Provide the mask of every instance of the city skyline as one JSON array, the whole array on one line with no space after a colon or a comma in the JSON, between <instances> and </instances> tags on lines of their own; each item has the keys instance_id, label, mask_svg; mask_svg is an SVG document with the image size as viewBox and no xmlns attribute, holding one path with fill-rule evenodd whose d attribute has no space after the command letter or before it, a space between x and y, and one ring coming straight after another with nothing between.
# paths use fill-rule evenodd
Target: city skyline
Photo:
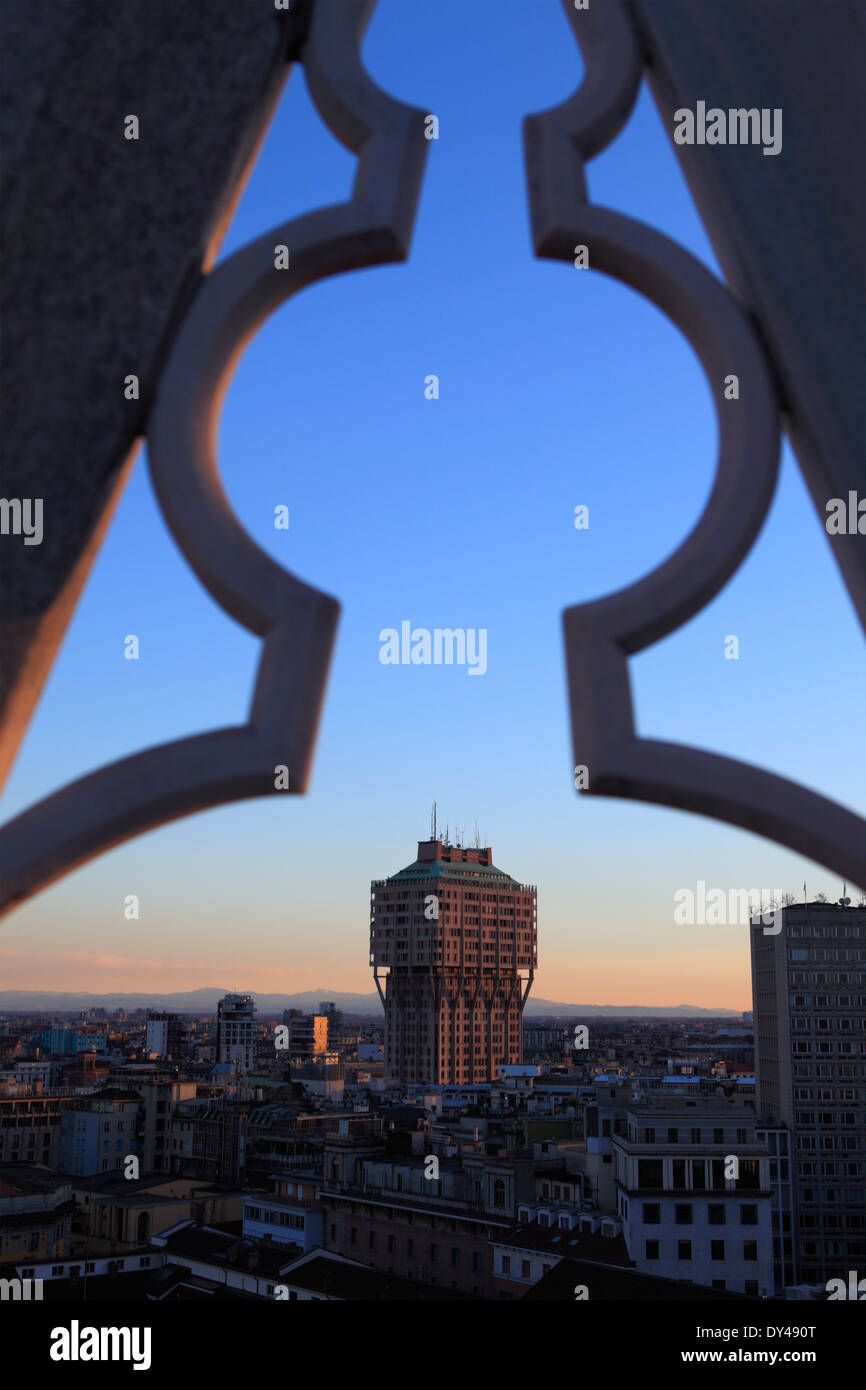
<instances>
[{"instance_id":1,"label":"city skyline","mask_svg":"<svg viewBox=\"0 0 866 1390\"><path fill-rule=\"evenodd\" d=\"M702 881L726 890L771 885L839 898L843 885L824 869L758 837L686 813L574 795L560 628L561 607L629 583L674 547L696 517L710 485L715 428L705 384L690 348L654 308L619 284L531 257L519 122L576 87L581 64L556 5L526 12L515 0L460 15L466 43L455 49L446 24L432 25L422 45L404 7L381 0L363 45L364 61L385 90L438 114L409 262L325 281L300 295L250 342L227 395L218 438L225 487L245 527L270 554L341 599L343 610L307 796L235 805L171 823L93 861L13 912L0 935L0 968L8 987L198 987L218 976L264 990L362 989L367 975L363 902L369 877L387 872L399 843L423 833L431 799L453 823L479 824L517 874L538 884L544 958L534 988L548 998L747 1008L748 926L677 925L673 895ZM768 523L746 562L719 596L684 629L630 662L640 732L711 747L807 782L854 809L863 808L862 748L855 742L864 653L856 618L788 445ZM209 602L168 537L139 456L0 802L5 817L72 777L137 746L235 720L248 704L256 643ZM356 161L323 129L298 70L291 75L219 257L286 216L346 194ZM588 171L593 198L643 217L719 271L656 109L644 87L631 122ZM409 620L417 628L455 627L488 633L484 677L468 678L466 667L382 665L380 634ZM467 245L455 213L489 232ZM141 659L123 660L126 634L141 637ZM289 530L274 530L274 507L288 506ZM440 376L440 399L424 398L428 374ZM130 893L141 901L138 921L123 917ZM728 635L739 636L738 660L724 657ZM589 529L575 529L575 507L586 505ZM477 54L488 66L483 92L478 87ZM529 36L538 61L522 61Z\"/></svg>"}]
</instances>

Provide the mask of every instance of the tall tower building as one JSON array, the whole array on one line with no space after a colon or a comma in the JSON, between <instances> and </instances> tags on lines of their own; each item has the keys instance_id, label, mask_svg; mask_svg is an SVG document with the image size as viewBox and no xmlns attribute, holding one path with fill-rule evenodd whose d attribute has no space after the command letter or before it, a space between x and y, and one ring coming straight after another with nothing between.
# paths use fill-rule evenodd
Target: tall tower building
<instances>
[{"instance_id":1,"label":"tall tower building","mask_svg":"<svg viewBox=\"0 0 866 1390\"><path fill-rule=\"evenodd\" d=\"M866 1256L866 906L854 907L844 898L838 905L816 902L780 909L771 925L756 917L750 925L755 1043L757 1131L763 1129L775 1161L771 1166L771 1180L775 1189L774 1212L777 1283L822 1283L862 1267Z\"/></svg>"},{"instance_id":2,"label":"tall tower building","mask_svg":"<svg viewBox=\"0 0 866 1390\"><path fill-rule=\"evenodd\" d=\"M419 843L417 860L393 876L371 883L371 965L385 1012L385 1077L395 1081L462 1084L495 1079L499 1065L521 1062L522 1015L537 965L536 888L520 883L493 865L491 848L465 848L434 839Z\"/></svg>"},{"instance_id":3,"label":"tall tower building","mask_svg":"<svg viewBox=\"0 0 866 1390\"><path fill-rule=\"evenodd\" d=\"M229 1063L251 1071L254 1065L255 1007L252 995L228 994L218 1001L217 1016L216 1059L217 1063Z\"/></svg>"}]
</instances>

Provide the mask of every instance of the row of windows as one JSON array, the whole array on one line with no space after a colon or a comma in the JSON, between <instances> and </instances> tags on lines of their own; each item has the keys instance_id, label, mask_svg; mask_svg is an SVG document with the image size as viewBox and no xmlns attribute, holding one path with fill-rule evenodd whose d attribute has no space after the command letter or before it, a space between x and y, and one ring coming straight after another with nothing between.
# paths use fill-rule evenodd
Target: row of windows
<instances>
[{"instance_id":1,"label":"row of windows","mask_svg":"<svg viewBox=\"0 0 866 1390\"><path fill-rule=\"evenodd\" d=\"M857 1097L857 1091L855 1087L821 1088L816 1089L805 1088L794 1088L794 1101L812 1101L816 1100L823 1101L855 1101Z\"/></svg>"},{"instance_id":2,"label":"row of windows","mask_svg":"<svg viewBox=\"0 0 866 1390\"><path fill-rule=\"evenodd\" d=\"M438 1243L432 1242L422 1247L421 1242L417 1242L419 1249L416 1257L416 1242L414 1238L407 1238L405 1242L405 1252L408 1257L424 1258L425 1253L431 1264L437 1264L440 1260L440 1247ZM459 1267L461 1262L461 1250L457 1247L451 1247L449 1262L451 1267ZM398 1238L389 1233L385 1239L388 1253L399 1252ZM369 1230L366 1249L373 1250L377 1249L377 1232ZM474 1250L471 1254L471 1269L478 1271L481 1267L480 1253ZM359 1246L358 1227L352 1226L349 1233L351 1247ZM334 1244L337 1240L337 1227L332 1223L329 1234L330 1239Z\"/></svg>"},{"instance_id":3,"label":"row of windows","mask_svg":"<svg viewBox=\"0 0 866 1390\"><path fill-rule=\"evenodd\" d=\"M823 1175L832 1176L843 1175L849 1177L866 1177L866 1164L857 1161L849 1162L829 1162L823 1161L819 1164L813 1161L797 1163L797 1171L800 1178L816 1176L819 1170Z\"/></svg>"},{"instance_id":4,"label":"row of windows","mask_svg":"<svg viewBox=\"0 0 866 1390\"><path fill-rule=\"evenodd\" d=\"M706 1207L708 1224L715 1225L725 1225L728 1208L723 1204L710 1204ZM739 1209L740 1225L758 1225L758 1207L754 1204L740 1204ZM675 1214L674 1223L678 1225L693 1223L693 1206L689 1203L677 1203L674 1208ZM644 1224L661 1224L661 1208L659 1203L644 1203L642 1210Z\"/></svg>"},{"instance_id":5,"label":"row of windows","mask_svg":"<svg viewBox=\"0 0 866 1390\"><path fill-rule=\"evenodd\" d=\"M733 1254L726 1257L725 1241L720 1240L710 1241L710 1257L712 1261L723 1261L727 1258L736 1258ZM693 1257L692 1240L679 1240L677 1244L677 1260L682 1261L691 1261ZM756 1262L758 1258L757 1242L747 1240L743 1245L743 1253L742 1257L745 1262ZM659 1240L646 1240L645 1245L645 1259L655 1261L660 1259L659 1246Z\"/></svg>"},{"instance_id":6,"label":"row of windows","mask_svg":"<svg viewBox=\"0 0 866 1390\"><path fill-rule=\"evenodd\" d=\"M808 1126L829 1126L838 1125L853 1127L857 1124L863 1125L865 1117L854 1112L840 1111L821 1111L817 1112L809 1111L797 1111L795 1115L796 1124Z\"/></svg>"},{"instance_id":7,"label":"row of windows","mask_svg":"<svg viewBox=\"0 0 866 1390\"><path fill-rule=\"evenodd\" d=\"M710 1189L727 1190L726 1159L706 1160L673 1160L672 1165L672 1188L679 1189L705 1190ZM637 1164L638 1176L638 1187L647 1191L666 1188L664 1159L640 1159ZM740 1159L738 1177L731 1180L737 1188L758 1188L760 1183L760 1168L757 1160Z\"/></svg>"},{"instance_id":8,"label":"row of windows","mask_svg":"<svg viewBox=\"0 0 866 1390\"><path fill-rule=\"evenodd\" d=\"M713 1128L712 1133L712 1140L709 1139L709 1131L705 1131L698 1127L691 1128L687 1131L671 1127L666 1130L666 1139L656 1138L664 1132L651 1127L640 1130L640 1143L653 1144L657 1142L670 1144L685 1143L696 1145L709 1143L722 1144L729 1141L730 1132L722 1128ZM744 1145L749 1142L749 1131L745 1128L737 1128L735 1143ZM629 1136L633 1142L636 1138L636 1130L632 1129ZM690 1138L685 1138L687 1132Z\"/></svg>"},{"instance_id":9,"label":"row of windows","mask_svg":"<svg viewBox=\"0 0 866 1390\"><path fill-rule=\"evenodd\" d=\"M858 1204L863 1202L866 1195L862 1189L854 1188L822 1188L820 1192L811 1188L803 1188L801 1194L802 1203L819 1202L823 1204ZM857 1226L862 1225L862 1219L857 1217Z\"/></svg>"},{"instance_id":10,"label":"row of windows","mask_svg":"<svg viewBox=\"0 0 866 1390\"><path fill-rule=\"evenodd\" d=\"M857 986L866 983L866 976L856 973L847 972L807 971L790 972L790 981L792 985L838 985ZM852 996L853 1005L859 1007L866 1007L866 996Z\"/></svg>"},{"instance_id":11,"label":"row of windows","mask_svg":"<svg viewBox=\"0 0 866 1390\"><path fill-rule=\"evenodd\" d=\"M795 937L806 937L816 939L856 939L860 936L862 928L856 925L843 927L838 925L816 927L802 923L797 924L787 923L787 935Z\"/></svg>"},{"instance_id":12,"label":"row of windows","mask_svg":"<svg viewBox=\"0 0 866 1390\"><path fill-rule=\"evenodd\" d=\"M803 1213L800 1217L800 1228L814 1230L823 1229L842 1230L847 1229L851 1230L862 1229L863 1222L859 1214L831 1214L823 1213Z\"/></svg>"},{"instance_id":13,"label":"row of windows","mask_svg":"<svg viewBox=\"0 0 866 1390\"><path fill-rule=\"evenodd\" d=\"M789 949L788 958L790 962L817 961L841 961L850 962L866 960L866 950L842 949L819 949L813 948L809 950L803 949Z\"/></svg>"},{"instance_id":14,"label":"row of windows","mask_svg":"<svg viewBox=\"0 0 866 1390\"><path fill-rule=\"evenodd\" d=\"M80 1276L82 1272L82 1264L72 1264L67 1267L65 1264L58 1264L51 1267L51 1276L58 1278ZM137 1268L143 1268L151 1266L151 1256L130 1257L132 1264ZM94 1261L86 1262L85 1273L90 1274L95 1272L96 1266ZM120 1256L116 1261L112 1258L112 1263L116 1263L120 1269L126 1268L126 1260ZM22 1276L27 1277L36 1276L36 1269L22 1269Z\"/></svg>"},{"instance_id":15,"label":"row of windows","mask_svg":"<svg viewBox=\"0 0 866 1390\"><path fill-rule=\"evenodd\" d=\"M263 1222L272 1225L301 1230L304 1228L304 1216L299 1214L245 1205L244 1212L245 1219Z\"/></svg>"}]
</instances>

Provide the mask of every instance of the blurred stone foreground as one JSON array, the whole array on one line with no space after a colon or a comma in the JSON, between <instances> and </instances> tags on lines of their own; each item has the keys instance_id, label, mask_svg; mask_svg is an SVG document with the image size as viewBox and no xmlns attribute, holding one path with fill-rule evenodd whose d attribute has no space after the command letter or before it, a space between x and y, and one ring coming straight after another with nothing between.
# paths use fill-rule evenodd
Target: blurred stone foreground
<instances>
[{"instance_id":1,"label":"blurred stone foreground","mask_svg":"<svg viewBox=\"0 0 866 1390\"><path fill-rule=\"evenodd\" d=\"M214 258L249 165L303 33L304 6L295 0L290 12L276 10L272 0L209 0L201 5L172 0L75 0L74 5L32 0L25 7L5 0L0 11L0 126L3 259L2 391L5 403L0 488L2 498L43 499L44 537L38 546L11 535L0 537L0 785L11 764L131 463L163 362L203 269ZM130 114L138 118L138 140L125 138Z\"/></svg>"}]
</instances>

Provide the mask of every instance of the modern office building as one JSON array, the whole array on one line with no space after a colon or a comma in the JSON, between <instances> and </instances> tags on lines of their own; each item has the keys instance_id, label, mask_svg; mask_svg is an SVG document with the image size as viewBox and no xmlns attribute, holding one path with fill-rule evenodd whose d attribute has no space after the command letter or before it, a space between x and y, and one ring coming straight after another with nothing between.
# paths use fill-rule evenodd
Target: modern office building
<instances>
[{"instance_id":1,"label":"modern office building","mask_svg":"<svg viewBox=\"0 0 866 1390\"><path fill-rule=\"evenodd\" d=\"M465 848L436 838L418 844L417 860L396 874L371 884L371 966L385 1012L385 1073L388 1080L440 1084L483 1082L497 1078L499 1065L522 1062L522 1013L533 981L537 958L536 888L518 882L493 864L491 848Z\"/></svg>"},{"instance_id":2,"label":"modern office building","mask_svg":"<svg viewBox=\"0 0 866 1390\"><path fill-rule=\"evenodd\" d=\"M328 1018L324 1013L306 1015L302 1014L288 1020L288 1051L290 1057L313 1058L328 1053Z\"/></svg>"},{"instance_id":3,"label":"modern office building","mask_svg":"<svg viewBox=\"0 0 866 1390\"><path fill-rule=\"evenodd\" d=\"M216 1063L228 1063L247 1070L252 1070L254 1065L255 1007L252 995L228 994L218 1001L217 1016Z\"/></svg>"},{"instance_id":4,"label":"modern office building","mask_svg":"<svg viewBox=\"0 0 866 1390\"><path fill-rule=\"evenodd\" d=\"M179 1015L175 1013L156 1012L148 1014L146 1026L146 1050L148 1054L155 1053L158 1057L176 1058L181 1056L185 1033L185 1027Z\"/></svg>"},{"instance_id":5,"label":"modern office building","mask_svg":"<svg viewBox=\"0 0 866 1390\"><path fill-rule=\"evenodd\" d=\"M777 1267L781 1265L785 1283L822 1283L864 1266L866 1258L866 907L844 899L836 904L814 902L781 908L771 924L755 918L750 927L751 943L758 1127L775 1153L774 1214Z\"/></svg>"}]
</instances>

